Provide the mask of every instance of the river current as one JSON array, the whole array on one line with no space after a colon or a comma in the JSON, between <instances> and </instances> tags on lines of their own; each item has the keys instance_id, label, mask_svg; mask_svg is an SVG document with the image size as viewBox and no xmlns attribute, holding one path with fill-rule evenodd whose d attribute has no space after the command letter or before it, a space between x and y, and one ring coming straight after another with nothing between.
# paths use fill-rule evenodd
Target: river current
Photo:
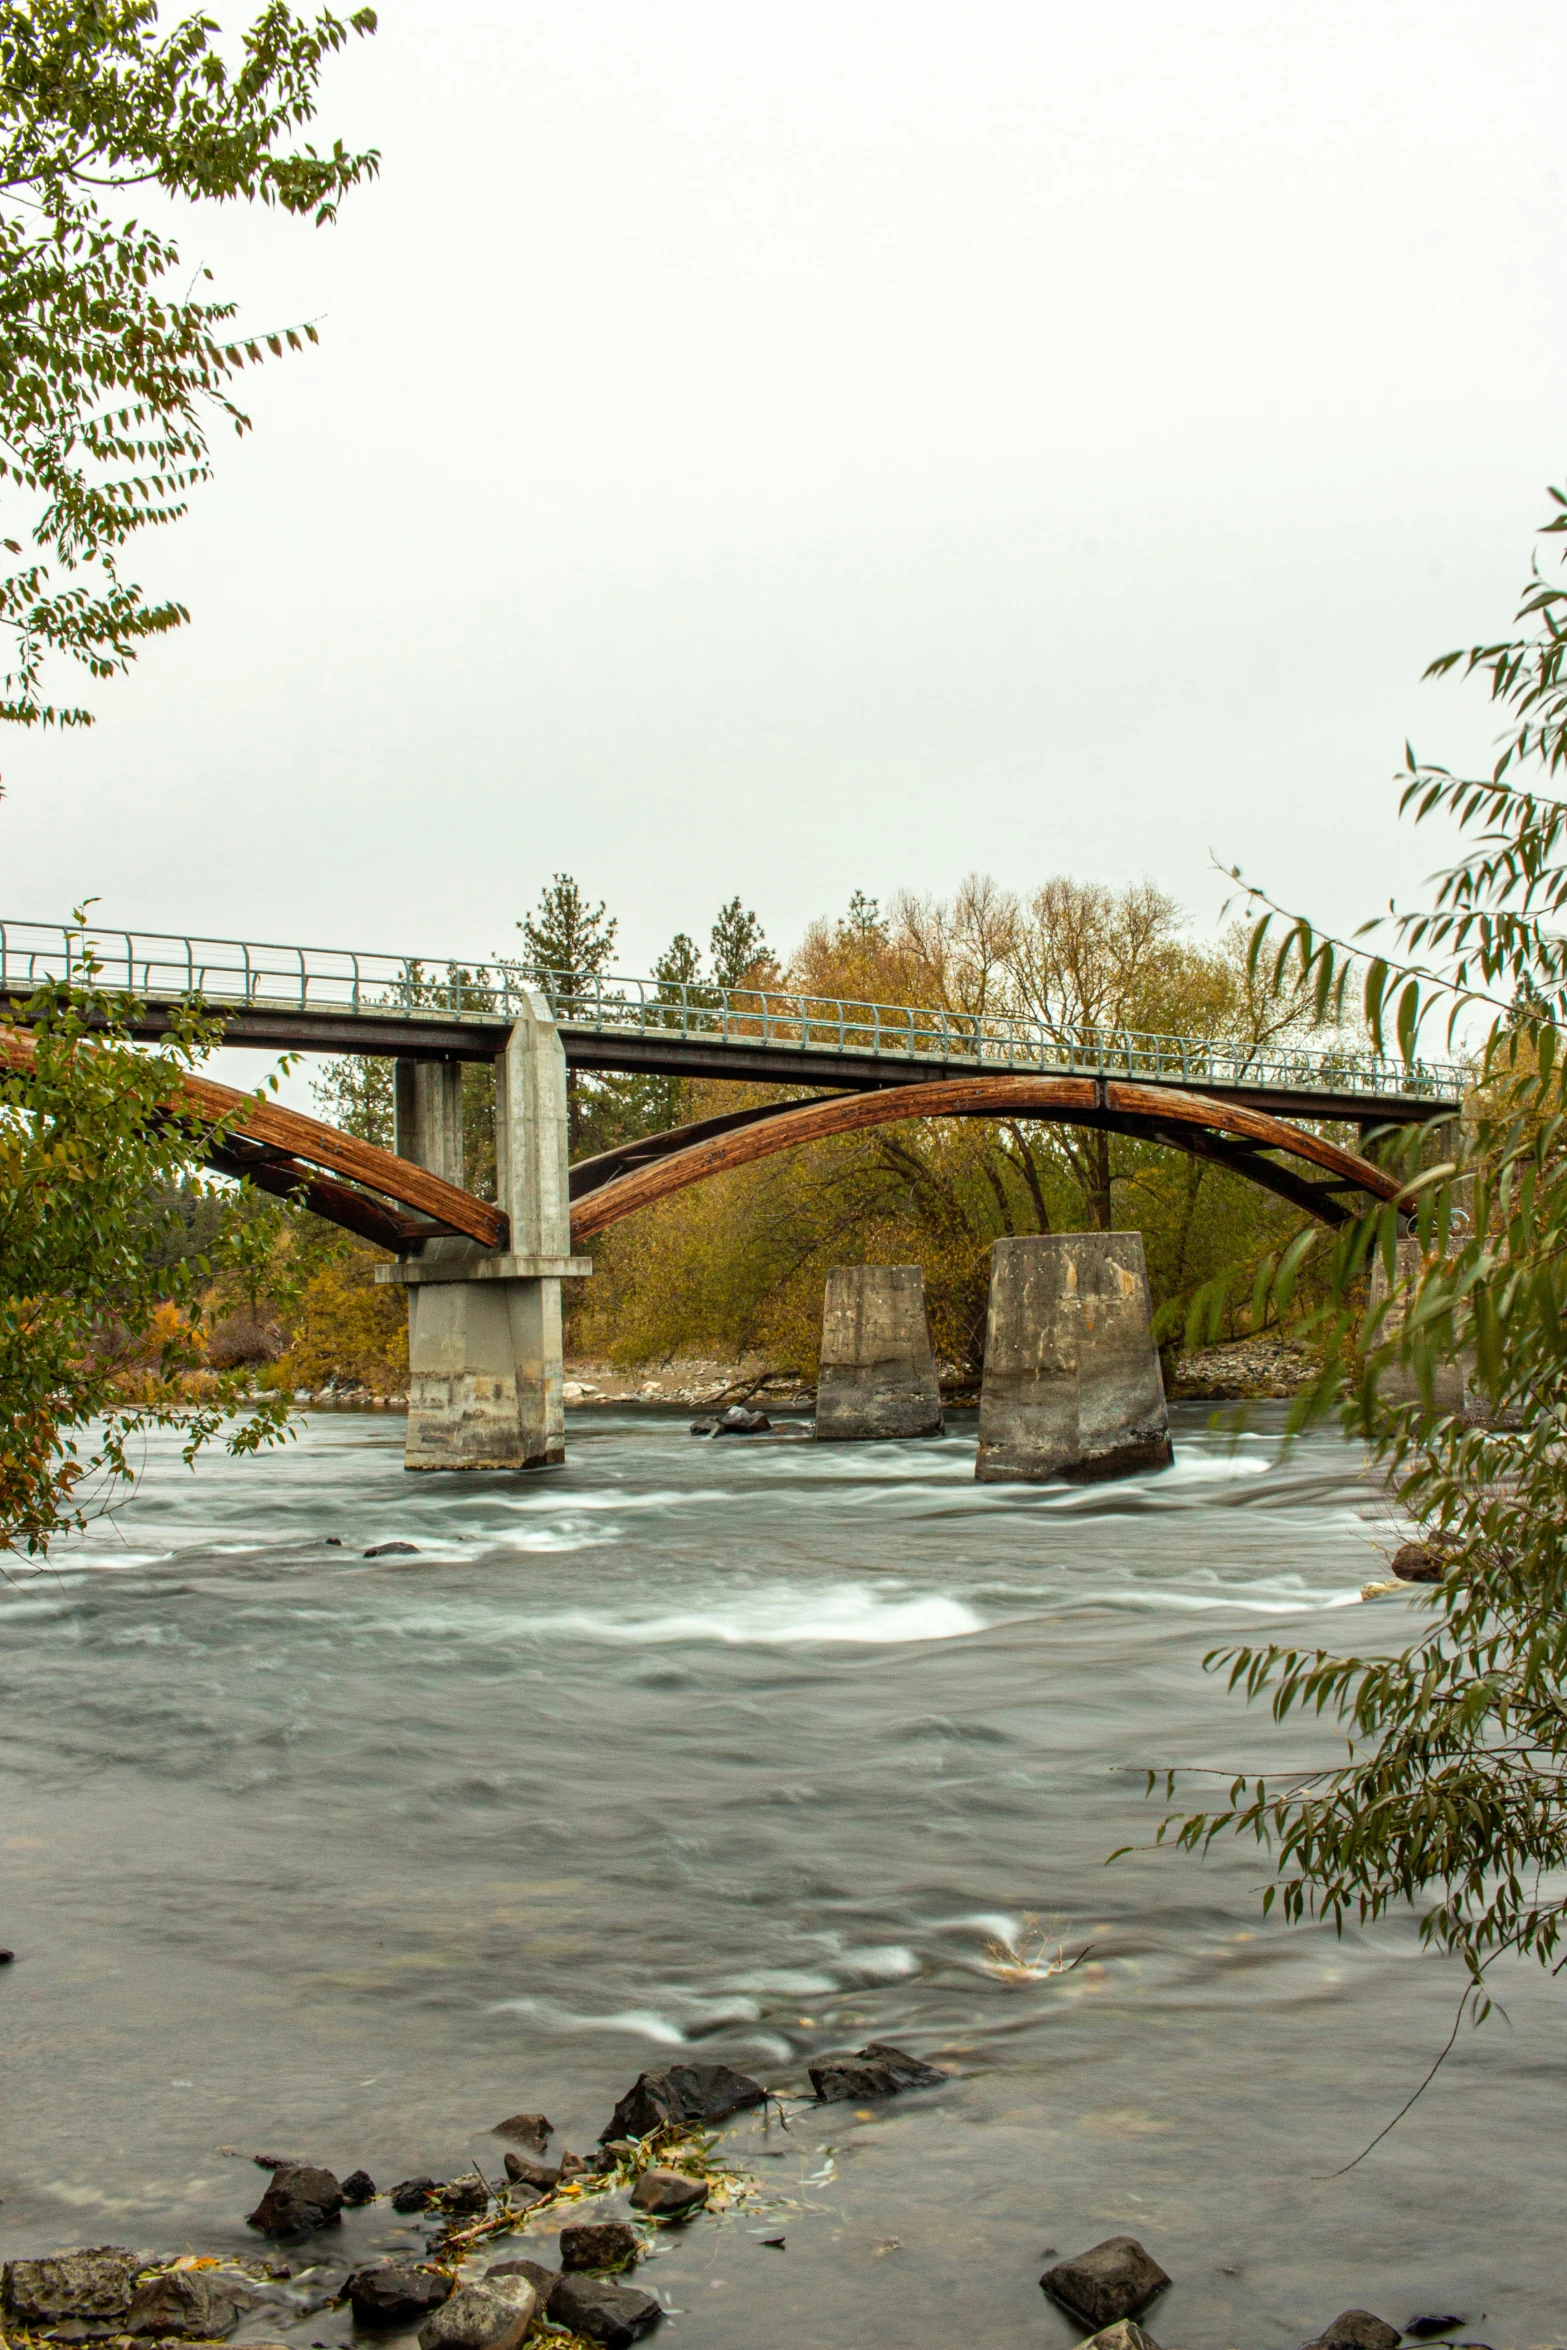
<instances>
[{"instance_id":1,"label":"river current","mask_svg":"<svg viewBox=\"0 0 1567 2350\"><path fill-rule=\"evenodd\" d=\"M1389 1535L1357 1454L1328 1434L1283 1448L1281 1407L1259 1406L1238 1440L1179 1408L1173 1471L1100 1489L976 1486L972 1414L934 1443L866 1446L689 1438L682 1414L597 1408L569 1415L567 1468L536 1478L406 1476L398 1417L319 1412L284 1454L183 1469L173 1445L154 1445L136 1498L48 1568L0 1582L0 1944L0 2252L85 2243L255 2252L242 2218L266 2182L245 2157L280 2152L391 2180L501 2164L493 2123L541 2107L569 2147L591 2144L636 2072L683 2055L723 2059L796 2094L816 2053L887 2039L945 2067L948 2087L865 2108L794 2105L726 2133L766 2203L666 2233L638 2276L672 2312L662 2334L689 2350L1073 2344L1081 2331L1038 2290L1040 2268L1115 2232L1139 2236L1175 2279L1146 2320L1161 2343L1292 2350L1344 2308L1464 2315L1455 2338L1505 2346L1562 2342L1567 2033L1561 1989L1523 1969L1498 1984L1510 2020L1465 2033L1424 2098L1356 2169L1347 2166L1415 2088L1449 2033L1461 1980L1402 1919L1347 1933L1262 1919L1258 1852L1219 1845L1205 1862L1148 1849L1163 1808L1144 1773L1176 1766L1188 1809L1243 1767L1282 1771L1333 1758L1329 1733L1248 1710L1201 1659L1238 1639L1375 1646L1414 1628L1418 1596L1359 1602ZM316 2248L338 2263L423 2242L379 2202ZM347 2313L320 2311L293 2327L300 2343L348 2341ZM1032 1959L1090 1954L1068 1974L1011 1966L1005 1945Z\"/></svg>"}]
</instances>

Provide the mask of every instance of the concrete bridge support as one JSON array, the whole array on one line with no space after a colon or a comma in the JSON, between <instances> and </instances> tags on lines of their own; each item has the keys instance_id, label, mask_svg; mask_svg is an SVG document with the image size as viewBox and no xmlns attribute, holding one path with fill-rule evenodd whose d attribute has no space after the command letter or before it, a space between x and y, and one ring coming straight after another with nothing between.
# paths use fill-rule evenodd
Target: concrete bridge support
<instances>
[{"instance_id":1,"label":"concrete bridge support","mask_svg":"<svg viewBox=\"0 0 1567 2350\"><path fill-rule=\"evenodd\" d=\"M994 1243L976 1473L982 1481L1099 1480L1165 1467L1173 1460L1158 1354L1152 1341L1150 1297L1141 1234L1096 1232L1004 1238Z\"/></svg>"},{"instance_id":2,"label":"concrete bridge support","mask_svg":"<svg viewBox=\"0 0 1567 2350\"><path fill-rule=\"evenodd\" d=\"M567 1164L567 1103L565 1054L543 998L533 998L496 1063L497 1194L510 1222L510 1247L497 1253L458 1237L430 1239L396 1265L378 1267L378 1278L407 1287L409 1311L410 1403L404 1465L409 1469L532 1469L564 1459L560 1279L590 1274L592 1261L571 1256ZM397 1072L398 1152L458 1183L462 1181L461 1064L399 1063Z\"/></svg>"},{"instance_id":3,"label":"concrete bridge support","mask_svg":"<svg viewBox=\"0 0 1567 2350\"><path fill-rule=\"evenodd\" d=\"M920 1437L942 1432L943 1415L925 1310L922 1269L918 1266L835 1266L827 1274L815 1425L817 1440Z\"/></svg>"},{"instance_id":4,"label":"concrete bridge support","mask_svg":"<svg viewBox=\"0 0 1567 2350\"><path fill-rule=\"evenodd\" d=\"M1400 1333L1424 1264L1420 1239L1410 1234L1396 1242L1395 1276L1391 1289L1380 1252L1374 1257L1370 1273L1368 1302L1371 1308L1385 1305L1386 1311L1380 1326L1380 1338L1390 1341ZM1439 1412L1460 1414L1470 1407L1469 1386L1477 1365L1473 1349L1436 1366L1432 1387L1432 1406ZM1383 1370L1378 1381L1378 1394L1391 1405L1419 1401L1419 1387L1411 1372L1395 1363Z\"/></svg>"}]
</instances>

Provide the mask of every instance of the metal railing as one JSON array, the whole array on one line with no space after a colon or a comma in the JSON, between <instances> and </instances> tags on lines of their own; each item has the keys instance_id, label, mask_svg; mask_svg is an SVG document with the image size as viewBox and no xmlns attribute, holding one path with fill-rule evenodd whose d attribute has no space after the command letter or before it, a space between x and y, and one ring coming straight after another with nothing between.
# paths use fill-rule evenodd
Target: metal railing
<instances>
[{"instance_id":1,"label":"metal railing","mask_svg":"<svg viewBox=\"0 0 1567 2350\"><path fill-rule=\"evenodd\" d=\"M414 957L0 920L0 992L25 997L50 980L74 981L151 1002L198 998L215 1009L250 1008L269 1012L505 1022L519 1015L525 995L541 993L562 1027L575 1033L636 1034L760 1047L779 1057L815 1052L1000 1073L1074 1074L1405 1099L1455 1099L1463 1076L1456 1064L1388 1059L1341 1046L1253 1045L1242 1041L1094 1027L1063 1028L1031 1014L913 1007L821 998L782 988L729 988L615 976L575 979L498 957L476 965Z\"/></svg>"}]
</instances>

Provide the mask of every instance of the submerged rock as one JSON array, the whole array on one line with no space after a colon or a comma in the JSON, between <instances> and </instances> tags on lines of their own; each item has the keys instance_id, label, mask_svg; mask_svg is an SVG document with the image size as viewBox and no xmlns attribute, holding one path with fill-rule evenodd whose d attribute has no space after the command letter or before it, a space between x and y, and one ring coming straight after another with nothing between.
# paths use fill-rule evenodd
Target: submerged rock
<instances>
[{"instance_id":1,"label":"submerged rock","mask_svg":"<svg viewBox=\"0 0 1567 2350\"><path fill-rule=\"evenodd\" d=\"M459 2216L479 2215L487 2211L490 2200L489 2189L481 2178L476 2176L459 2178L440 2189L437 2197L441 2210L448 2214Z\"/></svg>"},{"instance_id":2,"label":"submerged rock","mask_svg":"<svg viewBox=\"0 0 1567 2350\"><path fill-rule=\"evenodd\" d=\"M1352 2309L1341 2313L1314 2341L1310 2350L1397 2350L1400 2339L1399 2331L1368 2311Z\"/></svg>"},{"instance_id":3,"label":"submerged rock","mask_svg":"<svg viewBox=\"0 0 1567 2350\"><path fill-rule=\"evenodd\" d=\"M765 2102L767 2092L754 2080L723 2064L689 2064L641 2074L630 2091L622 2097L601 2136L601 2144L622 2137L645 2137L660 2126L718 2120L736 2111Z\"/></svg>"},{"instance_id":4,"label":"submerged rock","mask_svg":"<svg viewBox=\"0 0 1567 2350\"><path fill-rule=\"evenodd\" d=\"M624 2220L606 2219L571 2223L560 2229L559 2245L563 2269L568 2272L613 2270L633 2265L641 2249L641 2242L632 2224Z\"/></svg>"},{"instance_id":5,"label":"submerged rock","mask_svg":"<svg viewBox=\"0 0 1567 2350\"><path fill-rule=\"evenodd\" d=\"M718 1418L715 1432L717 1436L757 1434L770 1431L771 1423L765 1413L739 1405L729 1406Z\"/></svg>"},{"instance_id":6,"label":"submerged rock","mask_svg":"<svg viewBox=\"0 0 1567 2350\"><path fill-rule=\"evenodd\" d=\"M360 2207L374 2200L377 2191L374 2182L363 2169L357 2169L340 2182L345 2205Z\"/></svg>"},{"instance_id":7,"label":"submerged rock","mask_svg":"<svg viewBox=\"0 0 1567 2350\"><path fill-rule=\"evenodd\" d=\"M49 2326L68 2320L121 2321L128 2311L143 2262L137 2253L121 2247L101 2246L34 2260L8 2261L0 2272L0 2307L6 2316L27 2327Z\"/></svg>"},{"instance_id":8,"label":"submerged rock","mask_svg":"<svg viewBox=\"0 0 1567 2350\"><path fill-rule=\"evenodd\" d=\"M401 2327L425 2317L449 2300L452 2290L451 2280L438 2270L388 2263L360 2269L349 2276L346 2287L356 2322L362 2325Z\"/></svg>"},{"instance_id":9,"label":"submerged rock","mask_svg":"<svg viewBox=\"0 0 1567 2350\"><path fill-rule=\"evenodd\" d=\"M1106 2240L1045 2272L1040 2281L1043 2288L1069 2309L1100 2329L1133 2315L1172 2280L1135 2239L1119 2235Z\"/></svg>"},{"instance_id":10,"label":"submerged rock","mask_svg":"<svg viewBox=\"0 0 1567 2350\"><path fill-rule=\"evenodd\" d=\"M1405 2334L1419 2340L1427 2339L1458 2328L1469 2322L1465 2316L1448 2314L1417 2316L1410 2319L1403 2330Z\"/></svg>"},{"instance_id":11,"label":"submerged rock","mask_svg":"<svg viewBox=\"0 0 1567 2350\"><path fill-rule=\"evenodd\" d=\"M553 2134L552 2125L543 2113L520 2113L511 2116L493 2128L491 2134L531 2146L539 2153L543 2153L548 2139Z\"/></svg>"},{"instance_id":12,"label":"submerged rock","mask_svg":"<svg viewBox=\"0 0 1567 2350\"><path fill-rule=\"evenodd\" d=\"M492 2272L482 2281L461 2287L419 2328L419 2350L518 2350L537 2313L537 2298L530 2279L518 2273L497 2279Z\"/></svg>"},{"instance_id":13,"label":"submerged rock","mask_svg":"<svg viewBox=\"0 0 1567 2350\"><path fill-rule=\"evenodd\" d=\"M217 2339L229 2333L260 2298L238 2275L209 2271L166 2271L140 2285L131 2302L125 2324L127 2334L203 2341Z\"/></svg>"},{"instance_id":14,"label":"submerged rock","mask_svg":"<svg viewBox=\"0 0 1567 2350\"><path fill-rule=\"evenodd\" d=\"M870 2043L851 2056L830 2056L807 2068L818 2101L840 2101L884 2097L908 2089L943 2085L948 2077L941 2071L887 2044Z\"/></svg>"},{"instance_id":15,"label":"submerged rock","mask_svg":"<svg viewBox=\"0 0 1567 2350\"><path fill-rule=\"evenodd\" d=\"M719 1419L713 1416L702 1416L690 1423L688 1432L694 1436L711 1438L719 1433Z\"/></svg>"},{"instance_id":16,"label":"submerged rock","mask_svg":"<svg viewBox=\"0 0 1567 2350\"><path fill-rule=\"evenodd\" d=\"M444 2183L425 2175L418 2175L394 2186L390 2191L390 2202L394 2211L404 2214L420 2212L430 2207L433 2200L442 2192Z\"/></svg>"},{"instance_id":17,"label":"submerged rock","mask_svg":"<svg viewBox=\"0 0 1567 2350\"><path fill-rule=\"evenodd\" d=\"M635 2209L657 2217L672 2218L688 2214L706 2204L709 2191L708 2182L671 2168L655 2166L643 2172L631 2194L630 2201Z\"/></svg>"},{"instance_id":18,"label":"submerged rock","mask_svg":"<svg viewBox=\"0 0 1567 2350\"><path fill-rule=\"evenodd\" d=\"M247 2224L269 2235L301 2233L339 2221L344 2198L339 2182L329 2170L313 2165L292 2165L275 2170L259 2205L247 2217Z\"/></svg>"},{"instance_id":19,"label":"submerged rock","mask_svg":"<svg viewBox=\"0 0 1567 2350\"><path fill-rule=\"evenodd\" d=\"M560 2166L544 2163L508 2149L504 2159L505 2174L510 2181L546 2194L560 2184L562 2173Z\"/></svg>"},{"instance_id":20,"label":"submerged rock","mask_svg":"<svg viewBox=\"0 0 1567 2350\"><path fill-rule=\"evenodd\" d=\"M388 1556L419 1555L418 1546L404 1540L394 1540L371 1546L364 1551L362 1555L367 1558L376 1558Z\"/></svg>"},{"instance_id":21,"label":"submerged rock","mask_svg":"<svg viewBox=\"0 0 1567 2350\"><path fill-rule=\"evenodd\" d=\"M563 2276L550 2296L550 2321L603 2346L605 2350L629 2350L629 2345L662 2315L660 2304L652 2295L612 2278L568 2274Z\"/></svg>"}]
</instances>

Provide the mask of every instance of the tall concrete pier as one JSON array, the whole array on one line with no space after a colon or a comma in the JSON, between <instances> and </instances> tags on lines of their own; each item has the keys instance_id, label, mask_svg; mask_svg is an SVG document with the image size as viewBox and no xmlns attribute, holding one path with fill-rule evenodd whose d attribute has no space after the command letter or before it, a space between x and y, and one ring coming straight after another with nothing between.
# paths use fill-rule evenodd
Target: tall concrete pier
<instances>
[{"instance_id":1,"label":"tall concrete pier","mask_svg":"<svg viewBox=\"0 0 1567 2350\"><path fill-rule=\"evenodd\" d=\"M568 1185L566 1063L545 999L532 996L496 1064L497 1198L509 1218L509 1247L498 1253L457 1237L430 1239L396 1264L377 1268L377 1279L407 1287L409 1317L410 1401L404 1466L411 1470L533 1468L564 1459L560 1281L591 1273L591 1260L571 1256ZM398 1063L396 1084L397 1152L456 1183L462 1183L461 1063Z\"/></svg>"},{"instance_id":2,"label":"tall concrete pier","mask_svg":"<svg viewBox=\"0 0 1567 2350\"><path fill-rule=\"evenodd\" d=\"M1369 1306L1386 1308L1378 1328L1381 1341L1391 1341L1400 1334L1425 1263L1419 1238L1408 1234L1396 1243L1395 1274L1391 1289L1380 1249L1373 1257L1369 1282ZM1471 1408L1469 1389L1477 1365L1473 1348L1436 1365L1432 1383L1432 1407L1439 1412L1460 1414ZM1381 1370L1377 1393L1391 1405L1420 1401L1418 1384L1410 1370L1395 1362Z\"/></svg>"},{"instance_id":3,"label":"tall concrete pier","mask_svg":"<svg viewBox=\"0 0 1567 2350\"><path fill-rule=\"evenodd\" d=\"M815 1426L817 1440L908 1438L940 1433L943 1426L942 1407L926 1317L921 1267L863 1265L832 1268L827 1274Z\"/></svg>"},{"instance_id":4,"label":"tall concrete pier","mask_svg":"<svg viewBox=\"0 0 1567 2350\"><path fill-rule=\"evenodd\" d=\"M1148 1279L1140 1233L1095 1233L1010 1237L994 1243L975 1476L984 1481L1098 1480L1169 1466L1172 1456L1161 1373L1152 1335Z\"/></svg>"}]
</instances>

